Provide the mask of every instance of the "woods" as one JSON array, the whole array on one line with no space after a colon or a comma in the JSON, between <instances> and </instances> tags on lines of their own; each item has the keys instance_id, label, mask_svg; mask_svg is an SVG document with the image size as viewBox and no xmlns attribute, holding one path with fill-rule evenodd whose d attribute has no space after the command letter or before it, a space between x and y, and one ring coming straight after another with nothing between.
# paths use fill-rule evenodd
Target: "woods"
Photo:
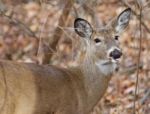
<instances>
[{"instance_id":1,"label":"woods","mask_svg":"<svg viewBox=\"0 0 150 114\"><path fill-rule=\"evenodd\" d=\"M93 110L92 114L149 114L150 112L150 43L150 0L81 0L0 0L0 60L6 60L20 62L26 62L44 65L51 64L65 68L72 66L76 66L80 63L79 58L82 60L80 49L84 49L86 47L82 47L81 40L83 40L76 35L73 27L75 18L79 17L88 20L92 25L95 30L103 27L107 23L111 21L116 16L120 14L123 10L127 8L131 8L132 12L131 20L128 27L125 31L122 36L118 38L121 46L123 55L121 61L119 71L117 75L113 76L105 95Z\"/></svg>"}]
</instances>

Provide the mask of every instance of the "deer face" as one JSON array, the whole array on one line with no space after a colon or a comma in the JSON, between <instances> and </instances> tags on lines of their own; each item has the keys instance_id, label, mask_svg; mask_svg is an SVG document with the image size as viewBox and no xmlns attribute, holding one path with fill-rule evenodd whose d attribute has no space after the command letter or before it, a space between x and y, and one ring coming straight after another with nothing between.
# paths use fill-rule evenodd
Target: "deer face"
<instances>
[{"instance_id":1,"label":"deer face","mask_svg":"<svg viewBox=\"0 0 150 114\"><path fill-rule=\"evenodd\" d=\"M105 64L115 63L121 58L122 54L121 50L119 46L119 39L120 35L124 30L127 26L129 22L130 19L131 9L127 8L129 9L124 10L117 18L107 25L101 29L93 29L89 22L83 19L79 18L76 19L74 23L75 30L78 35L86 39L89 44L90 47L86 47L89 48L93 48L91 53L97 61L101 61L102 64L107 65Z\"/></svg>"}]
</instances>

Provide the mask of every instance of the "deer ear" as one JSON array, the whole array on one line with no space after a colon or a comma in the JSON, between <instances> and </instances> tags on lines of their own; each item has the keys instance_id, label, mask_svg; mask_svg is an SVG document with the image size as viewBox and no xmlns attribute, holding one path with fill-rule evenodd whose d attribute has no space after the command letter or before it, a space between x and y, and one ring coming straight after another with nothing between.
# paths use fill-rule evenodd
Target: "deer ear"
<instances>
[{"instance_id":1,"label":"deer ear","mask_svg":"<svg viewBox=\"0 0 150 114\"><path fill-rule=\"evenodd\" d=\"M80 36L86 38L90 38L93 32L93 30L91 26L88 21L85 20L80 18L76 18L78 19L75 19L74 24L74 28L76 33Z\"/></svg>"},{"instance_id":2,"label":"deer ear","mask_svg":"<svg viewBox=\"0 0 150 114\"><path fill-rule=\"evenodd\" d=\"M128 26L130 18L131 13L131 9L129 8L128 8L124 10L118 17L116 21L116 25L115 29L117 33L120 33Z\"/></svg>"}]
</instances>

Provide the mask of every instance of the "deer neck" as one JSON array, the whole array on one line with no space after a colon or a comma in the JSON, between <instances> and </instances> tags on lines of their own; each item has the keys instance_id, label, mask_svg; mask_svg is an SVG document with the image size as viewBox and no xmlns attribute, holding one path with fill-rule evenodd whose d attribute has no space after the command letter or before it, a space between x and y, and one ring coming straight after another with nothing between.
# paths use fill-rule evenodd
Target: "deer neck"
<instances>
[{"instance_id":1,"label":"deer neck","mask_svg":"<svg viewBox=\"0 0 150 114\"><path fill-rule=\"evenodd\" d=\"M93 106L95 106L98 102L100 99L104 94L108 86L108 84L111 78L112 72L112 68L110 67L114 67L110 65L106 66L102 66L101 63L103 61L98 61L94 62L96 61L89 59L86 60L86 58L83 63L80 67L81 67L81 71L83 75L84 83L83 81L86 90L87 96L87 102L88 108L86 109L92 110ZM109 70L107 73L106 70Z\"/></svg>"}]
</instances>

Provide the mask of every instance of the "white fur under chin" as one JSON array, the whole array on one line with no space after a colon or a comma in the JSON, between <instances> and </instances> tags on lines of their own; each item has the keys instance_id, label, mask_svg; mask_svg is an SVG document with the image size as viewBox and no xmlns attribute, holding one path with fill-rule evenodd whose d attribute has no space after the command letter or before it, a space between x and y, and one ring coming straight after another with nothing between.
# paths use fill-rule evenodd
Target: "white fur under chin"
<instances>
[{"instance_id":1,"label":"white fur under chin","mask_svg":"<svg viewBox=\"0 0 150 114\"><path fill-rule=\"evenodd\" d=\"M98 66L98 68L100 71L101 72L106 76L112 74L115 70L116 72L116 70L118 66L116 62L108 62L107 64L107 60L102 60L97 62L96 61L96 66Z\"/></svg>"}]
</instances>

